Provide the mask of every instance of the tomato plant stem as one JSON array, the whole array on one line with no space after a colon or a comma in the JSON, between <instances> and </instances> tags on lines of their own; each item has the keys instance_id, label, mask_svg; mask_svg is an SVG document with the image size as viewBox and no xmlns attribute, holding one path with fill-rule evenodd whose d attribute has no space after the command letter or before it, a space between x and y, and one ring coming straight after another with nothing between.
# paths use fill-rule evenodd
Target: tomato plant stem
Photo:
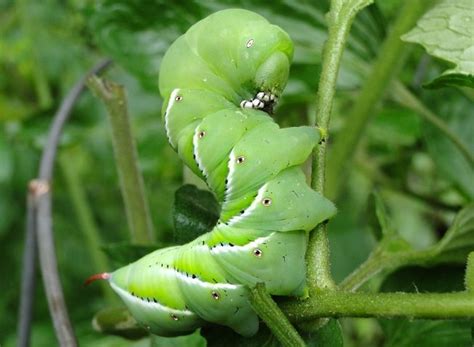
<instances>
[{"instance_id":1,"label":"tomato plant stem","mask_svg":"<svg viewBox=\"0 0 474 347\"><path fill-rule=\"evenodd\" d=\"M316 123L311 125L318 126L323 135L320 145L315 148L312 155L312 175L311 186L320 193L324 194L327 141L329 135L328 130L338 74L342 55L352 22L358 12L373 1L367 0L357 0L347 1L333 0L327 17L328 27L328 38L324 46L322 56L322 67L316 100ZM308 267L308 284L311 291L323 288L334 288L335 286L330 272L329 249L326 226L322 223L311 233L306 256Z\"/></svg>"},{"instance_id":2,"label":"tomato plant stem","mask_svg":"<svg viewBox=\"0 0 474 347\"><path fill-rule=\"evenodd\" d=\"M263 283L259 283L255 288L251 289L250 296L251 305L258 315L267 325L283 346L295 347L300 346L305 346L305 343L296 330L291 324L273 300L271 296L267 292Z\"/></svg>"},{"instance_id":3,"label":"tomato plant stem","mask_svg":"<svg viewBox=\"0 0 474 347\"><path fill-rule=\"evenodd\" d=\"M291 321L298 322L323 317L382 317L386 318L393 317L402 317L432 319L472 318L474 314L474 294L467 292L443 293L355 293L335 291L324 291L301 302L284 304L280 306L287 315Z\"/></svg>"},{"instance_id":4,"label":"tomato plant stem","mask_svg":"<svg viewBox=\"0 0 474 347\"><path fill-rule=\"evenodd\" d=\"M127 218L133 242L137 244L147 244L153 241L153 237L154 233L148 206L145 196L143 179L138 167L138 157L135 142L133 137L127 107L127 101L125 91L123 86L100 78L96 76L91 76L87 82L88 86L104 103L107 108L112 135L112 140L117 168L120 180Z\"/></svg>"}]
</instances>

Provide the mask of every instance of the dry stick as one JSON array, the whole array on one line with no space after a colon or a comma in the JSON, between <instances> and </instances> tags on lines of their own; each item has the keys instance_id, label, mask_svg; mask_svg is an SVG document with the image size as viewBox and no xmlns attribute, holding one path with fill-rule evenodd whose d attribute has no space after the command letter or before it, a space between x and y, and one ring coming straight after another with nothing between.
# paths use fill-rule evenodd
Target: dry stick
<instances>
[{"instance_id":1,"label":"dry stick","mask_svg":"<svg viewBox=\"0 0 474 347\"><path fill-rule=\"evenodd\" d=\"M26 226L25 243L23 257L23 267L21 285L21 298L17 330L18 332L18 339L17 346L22 347L28 347L30 344L30 338L31 324L33 312L33 307L36 282L35 260L37 255L36 240L36 217L35 219L36 211L35 197L36 193L35 185L30 183L27 196L27 207Z\"/></svg>"},{"instance_id":2,"label":"dry stick","mask_svg":"<svg viewBox=\"0 0 474 347\"><path fill-rule=\"evenodd\" d=\"M30 235L32 231L36 232L41 272L50 311L58 341L61 346L76 346L77 344L69 318L59 277L53 238L51 215L51 206L50 183L53 173L53 166L59 140L63 127L69 116L74 105L84 89L87 75L100 72L110 64L110 60L104 60L92 68L90 72L75 84L63 101L55 116L48 135L48 140L43 152L40 164L39 178L31 181L29 186L33 188L32 202L28 204L27 219L28 236L25 242L34 243L34 236ZM35 288L35 273L36 259L34 255L34 247L25 247L24 260L22 271L22 294L20 306L22 310L19 319L19 342L24 344L19 346L28 346L31 330L32 310Z\"/></svg>"},{"instance_id":3,"label":"dry stick","mask_svg":"<svg viewBox=\"0 0 474 347\"><path fill-rule=\"evenodd\" d=\"M100 79L96 76L91 76L87 82L88 87L93 91L95 95L102 99L107 109L112 132L112 139L115 157L120 180L121 188L125 206L127 218L133 242L137 244L148 244L153 241L153 227L147 202L145 198L145 193L143 179L138 166L137 153L135 142L132 135L127 106L126 94L123 86L109 81Z\"/></svg>"}]
</instances>

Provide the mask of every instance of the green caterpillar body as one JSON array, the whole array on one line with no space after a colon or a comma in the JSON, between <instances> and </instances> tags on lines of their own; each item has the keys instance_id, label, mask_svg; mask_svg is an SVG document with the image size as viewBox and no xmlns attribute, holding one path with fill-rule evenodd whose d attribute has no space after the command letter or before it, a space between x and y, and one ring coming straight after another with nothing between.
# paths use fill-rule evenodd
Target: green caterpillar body
<instances>
[{"instance_id":1,"label":"green caterpillar body","mask_svg":"<svg viewBox=\"0 0 474 347\"><path fill-rule=\"evenodd\" d=\"M286 84L293 50L291 41L284 31L253 12L233 9L218 12L197 23L173 43L162 61L159 85L164 100L163 113L169 142L188 166L204 179L221 204L220 218L214 229L187 244L158 250L110 274L109 282L139 322L157 335L170 336L188 333L209 322L225 325L245 336L251 336L258 331L258 319L248 301L248 290L260 282L264 282L269 293L275 295L303 295L305 287L305 255L308 231L335 214L335 206L308 186L301 167L319 141L319 133L312 127L281 128L268 115Z\"/></svg>"}]
</instances>

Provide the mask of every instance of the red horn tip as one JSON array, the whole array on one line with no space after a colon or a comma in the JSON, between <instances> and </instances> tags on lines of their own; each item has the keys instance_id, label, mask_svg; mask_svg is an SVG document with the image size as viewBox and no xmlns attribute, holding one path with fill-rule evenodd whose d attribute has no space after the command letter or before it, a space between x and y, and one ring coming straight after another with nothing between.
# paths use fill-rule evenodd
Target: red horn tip
<instances>
[{"instance_id":1,"label":"red horn tip","mask_svg":"<svg viewBox=\"0 0 474 347\"><path fill-rule=\"evenodd\" d=\"M93 282L97 280L106 280L110 278L110 274L105 272L103 273L95 274L86 279L85 283L84 281L84 286L86 286Z\"/></svg>"}]
</instances>

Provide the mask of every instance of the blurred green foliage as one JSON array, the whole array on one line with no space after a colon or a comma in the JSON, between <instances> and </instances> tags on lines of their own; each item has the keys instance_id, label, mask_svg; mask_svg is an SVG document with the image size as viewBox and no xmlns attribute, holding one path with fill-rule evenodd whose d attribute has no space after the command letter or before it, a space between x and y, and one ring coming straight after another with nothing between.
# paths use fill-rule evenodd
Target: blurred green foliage
<instances>
[{"instance_id":1,"label":"blurred green foliage","mask_svg":"<svg viewBox=\"0 0 474 347\"><path fill-rule=\"evenodd\" d=\"M230 7L243 7L258 12L285 29L295 41L295 60L288 85L277 111L276 119L285 126L303 124L314 115L314 102L320 68L320 51L326 35L324 17L328 2L239 0L168 2L163 0L145 1L132 0L68 1L0 0L0 252L2 256L0 290L0 345L14 346L19 295L21 256L24 236L25 194L28 181L36 176L40 154L54 113L69 88L101 57L109 56L116 62L108 74L110 78L125 85L128 91L130 112L148 199L156 229L166 241L173 242L173 208L175 192L183 183L182 164L167 142L160 116L161 101L156 87L161 57L172 41L196 21L217 10ZM414 248L421 249L433 245L449 228L457 211L474 199L474 170L454 146L439 131L393 100L390 90L377 108L377 115L367 128L352 171L339 174L348 183L338 202L339 214L329 225L334 277L340 281L365 259L376 242L370 194L376 187L391 216L391 224ZM61 141L60 153L68 157L87 200L87 206L99 231L102 249L114 266L142 253L143 249L131 250L121 245L128 243L128 232L111 148L109 131L102 106L87 91L76 106ZM61 167L57 165L54 184L54 231L61 277L72 321L81 346L149 346L147 339L131 342L120 337L102 335L92 329L92 317L106 304L98 286L83 289L81 282L92 273L91 251L87 246ZM379 1L361 13L355 22L342 63L330 132L334 142L364 80L401 2L401 0ZM445 63L428 57L421 47L413 46L406 64L398 78L441 118L474 150L473 92L457 89L421 90L421 84L434 78L447 68ZM387 321L343 319L346 346L396 346L427 345L436 339L438 346L450 346L450 339L438 339L436 334L458 337L461 347L469 327L465 324L413 322L406 320ZM48 346L56 344L43 290L40 282L37 289L32 342L32 346ZM434 283L429 276L418 276L420 270L408 268L386 280L382 288L407 289L392 285L399 282L423 288L419 281ZM169 339L155 338L155 346L177 346L189 344L188 337ZM459 271L447 266L428 271L449 276ZM454 287L462 285L462 276L454 276L450 281ZM203 345L202 338L193 335L192 342ZM181 207L197 202L181 200ZM380 281L368 285L367 290L374 289ZM415 334L423 328L423 338Z\"/></svg>"}]
</instances>

